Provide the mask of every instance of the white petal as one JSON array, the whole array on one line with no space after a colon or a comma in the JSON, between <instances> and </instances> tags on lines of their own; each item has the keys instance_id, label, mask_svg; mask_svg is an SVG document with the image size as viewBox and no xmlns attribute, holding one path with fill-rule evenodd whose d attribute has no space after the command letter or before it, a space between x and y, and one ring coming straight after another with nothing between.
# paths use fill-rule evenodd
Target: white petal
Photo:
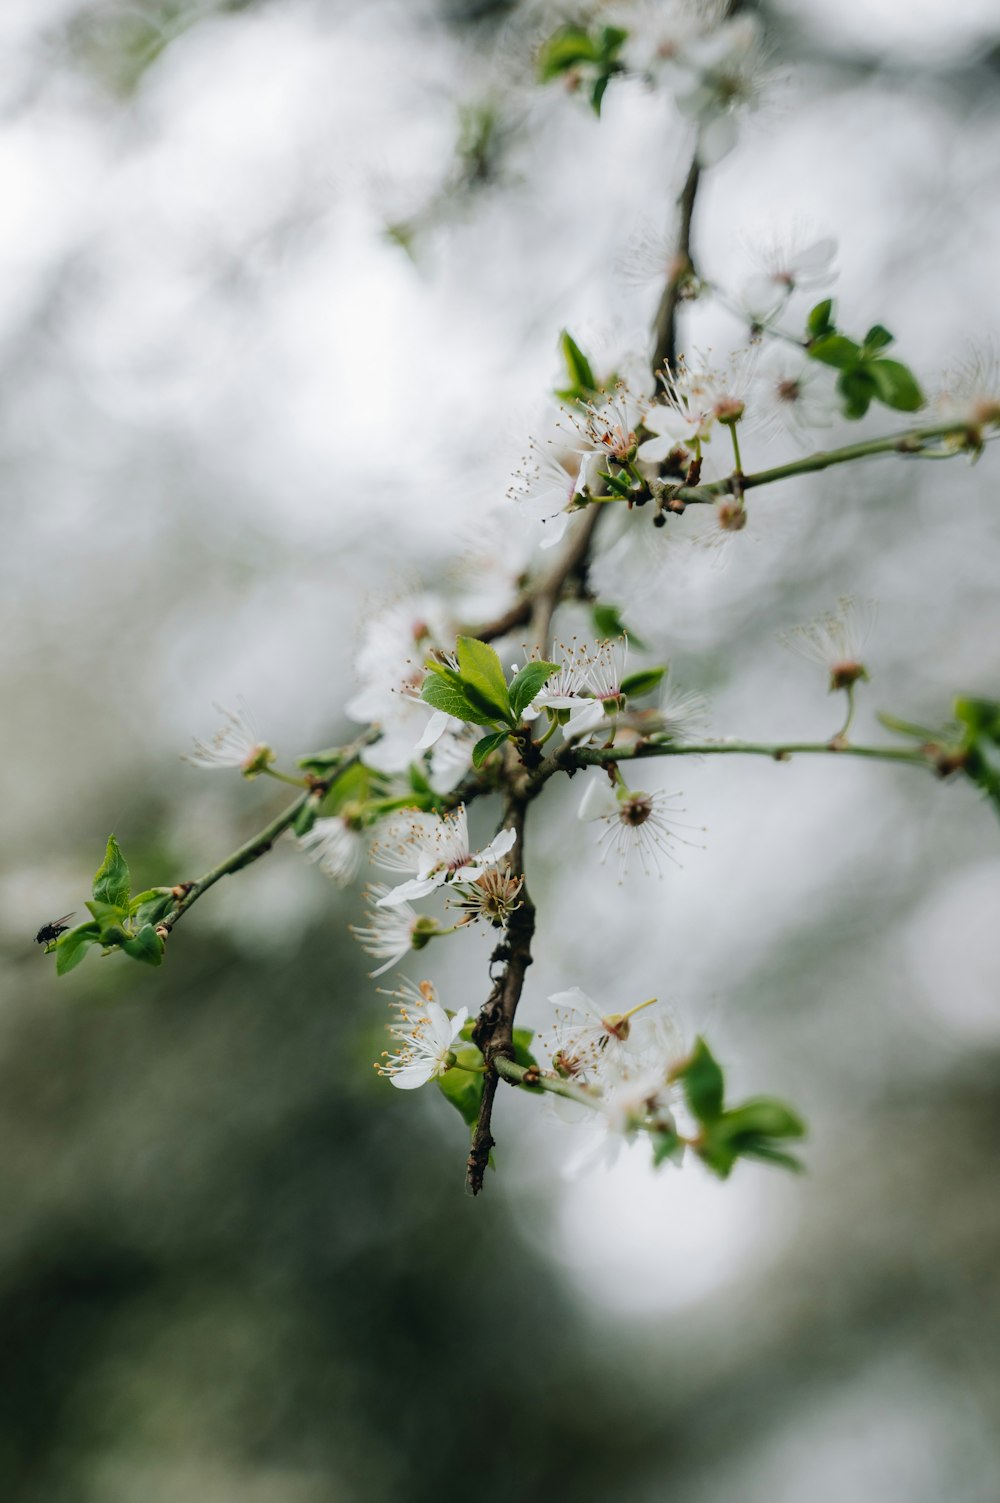
<instances>
[{"instance_id":1,"label":"white petal","mask_svg":"<svg viewBox=\"0 0 1000 1503\"><path fill-rule=\"evenodd\" d=\"M598 1006L582 989L577 986L551 995L546 999L553 1007L570 1010L581 1010L589 1013L597 1017L601 1016Z\"/></svg>"},{"instance_id":2,"label":"white petal","mask_svg":"<svg viewBox=\"0 0 1000 1503\"><path fill-rule=\"evenodd\" d=\"M516 842L516 831L512 829L503 829L494 838L478 855L477 862L480 866L496 865L501 857L507 853Z\"/></svg>"},{"instance_id":3,"label":"white petal","mask_svg":"<svg viewBox=\"0 0 1000 1503\"><path fill-rule=\"evenodd\" d=\"M433 1078L435 1072L433 1062L422 1060L396 1070L389 1076L391 1084L399 1089L406 1090L419 1088Z\"/></svg>"},{"instance_id":4,"label":"white petal","mask_svg":"<svg viewBox=\"0 0 1000 1503\"><path fill-rule=\"evenodd\" d=\"M416 744L416 750L420 751L427 749L435 744L448 727L449 722L452 718L446 712L438 710L433 713L423 734Z\"/></svg>"},{"instance_id":5,"label":"white petal","mask_svg":"<svg viewBox=\"0 0 1000 1503\"><path fill-rule=\"evenodd\" d=\"M717 164L735 147L738 137L738 128L734 112L730 112L713 118L701 127L698 140L698 157L701 165L707 167Z\"/></svg>"},{"instance_id":6,"label":"white petal","mask_svg":"<svg viewBox=\"0 0 1000 1503\"><path fill-rule=\"evenodd\" d=\"M585 791L578 812L578 819L585 821L616 816L618 812L618 801L613 790L605 778L602 777L591 782Z\"/></svg>"},{"instance_id":7,"label":"white petal","mask_svg":"<svg viewBox=\"0 0 1000 1503\"><path fill-rule=\"evenodd\" d=\"M412 879L394 888L376 903L376 907L392 907L408 901L426 896L437 888L444 880L444 872L432 877Z\"/></svg>"}]
</instances>

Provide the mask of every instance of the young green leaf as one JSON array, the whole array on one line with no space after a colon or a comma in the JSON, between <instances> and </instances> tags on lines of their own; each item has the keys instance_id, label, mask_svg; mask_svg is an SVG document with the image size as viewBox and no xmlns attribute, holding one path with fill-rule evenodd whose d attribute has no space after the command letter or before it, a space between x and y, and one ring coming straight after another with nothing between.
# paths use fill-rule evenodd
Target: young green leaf
<instances>
[{"instance_id":1,"label":"young green leaf","mask_svg":"<svg viewBox=\"0 0 1000 1503\"><path fill-rule=\"evenodd\" d=\"M806 352L811 358L838 369L845 370L853 368L861 358L861 348L856 342L841 334L832 333L823 336L810 343Z\"/></svg>"},{"instance_id":2,"label":"young green leaf","mask_svg":"<svg viewBox=\"0 0 1000 1503\"><path fill-rule=\"evenodd\" d=\"M493 725L498 717L495 713L487 713L474 706L465 694L443 678L435 675L428 675L422 686L421 697L425 702L459 720L478 725Z\"/></svg>"},{"instance_id":3,"label":"young green leaf","mask_svg":"<svg viewBox=\"0 0 1000 1503\"><path fill-rule=\"evenodd\" d=\"M145 924L135 936L120 941L120 948L133 959L155 966L162 964L164 952L164 943L151 924Z\"/></svg>"},{"instance_id":4,"label":"young green leaf","mask_svg":"<svg viewBox=\"0 0 1000 1503\"><path fill-rule=\"evenodd\" d=\"M837 389L842 398L844 415L852 420L858 420L865 415L876 393L875 384L867 365L859 365L851 369L842 371L837 380Z\"/></svg>"},{"instance_id":5,"label":"young green leaf","mask_svg":"<svg viewBox=\"0 0 1000 1503\"><path fill-rule=\"evenodd\" d=\"M612 69L601 72L594 81L591 91L591 105L595 115L599 118L601 114L603 100L612 76Z\"/></svg>"},{"instance_id":6,"label":"young green leaf","mask_svg":"<svg viewBox=\"0 0 1000 1503\"><path fill-rule=\"evenodd\" d=\"M176 901L172 889L166 888L155 888L138 895L131 900L129 911L140 928L148 923L155 925L163 918Z\"/></svg>"},{"instance_id":7,"label":"young green leaf","mask_svg":"<svg viewBox=\"0 0 1000 1503\"><path fill-rule=\"evenodd\" d=\"M863 351L866 356L876 354L890 346L894 341L894 337L883 325L877 324L870 328L865 336L863 344Z\"/></svg>"},{"instance_id":8,"label":"young green leaf","mask_svg":"<svg viewBox=\"0 0 1000 1503\"><path fill-rule=\"evenodd\" d=\"M563 329L560 335L560 347L568 377L568 387L575 397L591 397L597 390L596 380L588 359L567 330Z\"/></svg>"},{"instance_id":9,"label":"young green leaf","mask_svg":"<svg viewBox=\"0 0 1000 1503\"><path fill-rule=\"evenodd\" d=\"M908 367L895 360L879 359L866 362L864 369L868 372L874 384L876 398L885 405L895 410L906 412L915 412L925 404L925 397L916 379Z\"/></svg>"},{"instance_id":10,"label":"young green leaf","mask_svg":"<svg viewBox=\"0 0 1000 1503\"><path fill-rule=\"evenodd\" d=\"M811 340L817 340L823 336L834 332L835 326L833 319L834 303L832 299L826 299L813 307L807 318L807 332Z\"/></svg>"},{"instance_id":11,"label":"young green leaf","mask_svg":"<svg viewBox=\"0 0 1000 1503\"><path fill-rule=\"evenodd\" d=\"M475 743L472 754L472 761L475 768L480 768L491 753L497 749L506 742L510 733L505 729L498 732L488 734Z\"/></svg>"},{"instance_id":12,"label":"young green leaf","mask_svg":"<svg viewBox=\"0 0 1000 1503\"><path fill-rule=\"evenodd\" d=\"M56 943L56 973L60 976L68 972L81 962L90 946L99 942L99 930L96 922L88 922L70 929L60 936Z\"/></svg>"},{"instance_id":13,"label":"young green leaf","mask_svg":"<svg viewBox=\"0 0 1000 1503\"><path fill-rule=\"evenodd\" d=\"M538 76L541 82L548 82L580 64L598 62L601 51L596 40L592 38L584 28L570 23L559 28L543 45L538 54Z\"/></svg>"},{"instance_id":14,"label":"young green leaf","mask_svg":"<svg viewBox=\"0 0 1000 1503\"><path fill-rule=\"evenodd\" d=\"M96 901L109 904L127 909L129 900L130 878L129 870L115 836L111 834L108 838L104 861L95 875L93 883L93 896Z\"/></svg>"},{"instance_id":15,"label":"young green leaf","mask_svg":"<svg viewBox=\"0 0 1000 1503\"><path fill-rule=\"evenodd\" d=\"M678 1160L683 1152L683 1145L678 1134L674 1131L662 1128L650 1133L653 1150L653 1161L654 1167L658 1167L663 1163L669 1160Z\"/></svg>"},{"instance_id":16,"label":"young green leaf","mask_svg":"<svg viewBox=\"0 0 1000 1503\"><path fill-rule=\"evenodd\" d=\"M626 627L619 610L616 606L597 603L592 610L592 619L595 632L601 638L612 640L625 635L634 647L642 651L646 644L630 629Z\"/></svg>"},{"instance_id":17,"label":"young green leaf","mask_svg":"<svg viewBox=\"0 0 1000 1503\"><path fill-rule=\"evenodd\" d=\"M91 913L98 927L101 942L105 944L117 943L120 935L124 932L123 925L128 917L128 910L117 905L95 900L87 901L85 905Z\"/></svg>"},{"instance_id":18,"label":"young green leaf","mask_svg":"<svg viewBox=\"0 0 1000 1503\"><path fill-rule=\"evenodd\" d=\"M478 1048L471 1043L456 1052L457 1064L468 1068L454 1067L438 1078L436 1082L441 1092L459 1112L470 1128L474 1128L477 1121L484 1088L484 1076L481 1069L483 1058Z\"/></svg>"},{"instance_id":19,"label":"young green leaf","mask_svg":"<svg viewBox=\"0 0 1000 1503\"><path fill-rule=\"evenodd\" d=\"M314 798L310 798L304 803L295 816L292 826L293 833L299 837L309 833L313 827L318 816L319 806Z\"/></svg>"},{"instance_id":20,"label":"young green leaf","mask_svg":"<svg viewBox=\"0 0 1000 1503\"><path fill-rule=\"evenodd\" d=\"M805 1134L805 1126L800 1117L781 1101L773 1098L763 1097L750 1099L738 1107L726 1111L722 1120L730 1138L739 1138L742 1134L771 1138L802 1138Z\"/></svg>"},{"instance_id":21,"label":"young green leaf","mask_svg":"<svg viewBox=\"0 0 1000 1503\"><path fill-rule=\"evenodd\" d=\"M638 670L624 677L620 686L621 692L628 698L639 698L652 692L659 686L667 671L667 666L658 666L653 668Z\"/></svg>"},{"instance_id":22,"label":"young green leaf","mask_svg":"<svg viewBox=\"0 0 1000 1503\"><path fill-rule=\"evenodd\" d=\"M498 654L490 645L475 638L459 636L457 640L457 658L463 691L474 704L479 704L484 712L493 710L495 719L508 719L512 715L506 679Z\"/></svg>"},{"instance_id":23,"label":"young green leaf","mask_svg":"<svg viewBox=\"0 0 1000 1503\"><path fill-rule=\"evenodd\" d=\"M689 1108L702 1126L716 1121L722 1114L724 1091L724 1078L723 1073L703 1038L699 1036L690 1057L674 1073L674 1078L681 1080Z\"/></svg>"},{"instance_id":24,"label":"young green leaf","mask_svg":"<svg viewBox=\"0 0 1000 1503\"><path fill-rule=\"evenodd\" d=\"M510 706L514 717L518 722L524 712L547 682L558 670L559 665L544 661L533 661L524 665L513 678L509 687Z\"/></svg>"}]
</instances>

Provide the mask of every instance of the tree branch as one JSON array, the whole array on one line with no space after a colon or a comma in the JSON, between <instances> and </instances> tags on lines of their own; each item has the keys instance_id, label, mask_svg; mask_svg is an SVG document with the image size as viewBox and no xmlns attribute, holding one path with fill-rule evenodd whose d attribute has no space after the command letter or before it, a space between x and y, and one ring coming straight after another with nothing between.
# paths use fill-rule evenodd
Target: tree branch
<instances>
[{"instance_id":1,"label":"tree branch","mask_svg":"<svg viewBox=\"0 0 1000 1503\"><path fill-rule=\"evenodd\" d=\"M635 761L667 756L746 755L763 756L776 761L786 761L796 754L830 754L921 766L933 765L928 747L904 748L888 746L865 746L842 741L836 737L824 742L757 743L734 740L701 743L638 741L631 745L600 748L566 746L562 749L545 773L558 769L575 771L589 766L603 767L625 761Z\"/></svg>"},{"instance_id":2,"label":"tree branch","mask_svg":"<svg viewBox=\"0 0 1000 1503\"><path fill-rule=\"evenodd\" d=\"M678 199L679 221L675 255L655 318L654 329L655 338L652 362L653 375L666 368L673 368L677 361L677 311L684 287L694 273L691 245L694 207L701 176L701 169L696 156L691 163L684 186Z\"/></svg>"},{"instance_id":3,"label":"tree branch","mask_svg":"<svg viewBox=\"0 0 1000 1503\"><path fill-rule=\"evenodd\" d=\"M890 454L919 456L926 444L934 440L965 433L968 425L951 423L913 429L813 454L771 469L737 477L731 476L694 487L680 486L668 488L669 499L687 504L711 503L720 496L737 493L868 457Z\"/></svg>"},{"instance_id":4,"label":"tree branch","mask_svg":"<svg viewBox=\"0 0 1000 1503\"><path fill-rule=\"evenodd\" d=\"M365 748L377 738L377 733L370 728L344 749L344 756L327 778L313 778L310 787L243 845L195 880L177 885L177 901L160 922L159 927L169 932L198 899L222 878L246 867L267 853L280 835L293 826L300 813L312 801L318 801L333 787L338 779L359 761Z\"/></svg>"}]
</instances>

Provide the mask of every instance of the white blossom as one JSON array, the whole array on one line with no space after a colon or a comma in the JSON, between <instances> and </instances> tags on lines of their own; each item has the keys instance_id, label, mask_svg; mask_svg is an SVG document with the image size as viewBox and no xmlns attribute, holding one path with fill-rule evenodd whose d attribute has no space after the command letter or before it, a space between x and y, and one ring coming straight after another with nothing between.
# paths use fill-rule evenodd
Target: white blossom
<instances>
[{"instance_id":1,"label":"white blossom","mask_svg":"<svg viewBox=\"0 0 1000 1503\"><path fill-rule=\"evenodd\" d=\"M462 913L461 923L473 922L481 918L497 928L506 926L510 916L521 905L519 899L524 883L523 876L514 876L506 865L488 867L471 882L451 886L448 904Z\"/></svg>"},{"instance_id":2,"label":"white blossom","mask_svg":"<svg viewBox=\"0 0 1000 1503\"><path fill-rule=\"evenodd\" d=\"M364 762L374 769L389 773L405 771L427 742L425 736L443 731L447 719L432 713L431 708L419 698L426 671L424 664L431 650L444 650L452 645L455 634L443 601L429 593L406 597L377 612L367 623L355 665L360 688L345 707L347 714L356 721L376 724L382 731L381 739L364 751Z\"/></svg>"},{"instance_id":3,"label":"white blossom","mask_svg":"<svg viewBox=\"0 0 1000 1503\"><path fill-rule=\"evenodd\" d=\"M750 401L750 411L754 425L770 434L783 429L799 439L806 439L814 428L830 426L837 415L838 405L833 381L828 369L809 359L805 352L793 346L773 345L762 357L756 373Z\"/></svg>"},{"instance_id":4,"label":"white blossom","mask_svg":"<svg viewBox=\"0 0 1000 1503\"><path fill-rule=\"evenodd\" d=\"M1000 429L1000 360L996 344L972 347L966 358L945 378L945 385L932 402L937 416L943 422L955 422L968 432L959 435L958 442L965 444L970 433L980 442L983 428Z\"/></svg>"},{"instance_id":5,"label":"white blossom","mask_svg":"<svg viewBox=\"0 0 1000 1503\"><path fill-rule=\"evenodd\" d=\"M736 353L725 371L689 366L683 357L660 375L665 399L651 407L644 417L644 427L655 437L645 440L639 447L638 458L647 463L663 463L676 447L691 448L709 440L716 424L738 422L743 414L753 373L754 357L750 350Z\"/></svg>"},{"instance_id":6,"label":"white blossom","mask_svg":"<svg viewBox=\"0 0 1000 1503\"><path fill-rule=\"evenodd\" d=\"M348 885L357 875L360 868L365 846L364 838L357 827L342 815L317 818L310 830L298 839L298 843L309 859L317 863L324 874L341 886Z\"/></svg>"},{"instance_id":7,"label":"white blossom","mask_svg":"<svg viewBox=\"0 0 1000 1503\"><path fill-rule=\"evenodd\" d=\"M392 826L384 839L374 847L373 858L383 869L416 874L413 878L392 889L378 900L378 907L388 907L427 895L445 883L474 881L487 869L498 864L516 842L516 831L504 828L479 854L471 852L465 806L440 816L418 812Z\"/></svg>"},{"instance_id":8,"label":"white blossom","mask_svg":"<svg viewBox=\"0 0 1000 1503\"><path fill-rule=\"evenodd\" d=\"M598 1082L614 1062L626 1053L636 1054L641 1046L632 1020L655 1004L656 999L650 999L621 1012L603 1008L578 986L548 996L556 1015L555 1025L549 1038L542 1037L551 1054L553 1069L567 1078L593 1083Z\"/></svg>"},{"instance_id":9,"label":"white blossom","mask_svg":"<svg viewBox=\"0 0 1000 1503\"><path fill-rule=\"evenodd\" d=\"M635 455L637 444L637 429L643 420L646 403L638 398L624 382L619 381L611 393L599 402L583 404L582 418L571 414L571 419L582 441L586 485L592 483L601 468L612 462L624 464Z\"/></svg>"},{"instance_id":10,"label":"white blossom","mask_svg":"<svg viewBox=\"0 0 1000 1503\"><path fill-rule=\"evenodd\" d=\"M699 691L685 690L675 685L670 678L662 694L656 715L655 733L659 739L680 743L703 736L706 729L710 707L707 697Z\"/></svg>"},{"instance_id":11,"label":"white blossom","mask_svg":"<svg viewBox=\"0 0 1000 1503\"><path fill-rule=\"evenodd\" d=\"M742 15L692 40L679 51L671 75L671 84L678 109L698 125L698 157L703 167L717 163L734 147L737 137L736 112L741 108L753 107L760 95L763 81L758 24L753 16Z\"/></svg>"},{"instance_id":12,"label":"white blossom","mask_svg":"<svg viewBox=\"0 0 1000 1503\"><path fill-rule=\"evenodd\" d=\"M757 251L756 256L760 264L760 271L745 282L736 299L737 308L752 324L765 325L780 313L797 290L814 292L831 284L836 276L832 263L837 253L838 243L834 237L823 237L804 243L775 241Z\"/></svg>"},{"instance_id":13,"label":"white blossom","mask_svg":"<svg viewBox=\"0 0 1000 1503\"><path fill-rule=\"evenodd\" d=\"M367 912L367 924L349 926L353 935L368 954L384 963L369 974L373 977L381 976L412 949L421 947L413 941L423 926L426 932L433 932L434 922L419 915L410 904L403 902L393 907L377 907L378 900L392 890L383 883L373 883L367 890L368 900L376 905Z\"/></svg>"},{"instance_id":14,"label":"white blossom","mask_svg":"<svg viewBox=\"0 0 1000 1503\"><path fill-rule=\"evenodd\" d=\"M395 1053L384 1051L381 1061L375 1065L378 1073L389 1078L391 1084L400 1089L415 1089L445 1074L452 1065L453 1048L467 1020L469 1010L462 1008L452 1018L436 1001L433 987L426 981L417 986L404 979L391 997L390 1005L397 1011L397 1022L389 1026L388 1031L395 1044Z\"/></svg>"},{"instance_id":15,"label":"white blossom","mask_svg":"<svg viewBox=\"0 0 1000 1503\"><path fill-rule=\"evenodd\" d=\"M545 534L540 545L544 550L555 546L563 537L588 481L583 453L531 439L528 454L513 475L508 494L531 520L545 524Z\"/></svg>"},{"instance_id":16,"label":"white blossom","mask_svg":"<svg viewBox=\"0 0 1000 1503\"><path fill-rule=\"evenodd\" d=\"M274 761L274 752L260 738L249 710L244 701L240 698L237 711L218 704L213 707L224 719L224 723L208 742L195 739L193 752L184 759L191 765L206 769L239 769L246 778L253 778Z\"/></svg>"},{"instance_id":17,"label":"white blossom","mask_svg":"<svg viewBox=\"0 0 1000 1503\"><path fill-rule=\"evenodd\" d=\"M622 59L629 71L655 80L661 79L669 86L674 79L676 65L685 48L720 22L725 9L722 0L668 0L645 0L645 3L622 6L614 17L629 34L622 51Z\"/></svg>"},{"instance_id":18,"label":"white blossom","mask_svg":"<svg viewBox=\"0 0 1000 1503\"><path fill-rule=\"evenodd\" d=\"M571 713L563 731L567 739L589 736L606 722L606 706L617 707L623 703L621 684L624 678L627 659L627 640L623 637L617 641L599 640L594 645L574 639L568 644L559 644L557 650L560 656L558 672L549 679L530 706L527 714L532 717L545 709L567 710Z\"/></svg>"},{"instance_id":19,"label":"white blossom","mask_svg":"<svg viewBox=\"0 0 1000 1503\"><path fill-rule=\"evenodd\" d=\"M617 856L619 882L627 875L632 856L637 855L644 875L662 875L661 855L675 861L670 847L675 841L688 842L675 833L680 827L672 816L681 811L670 803L678 794L614 791L602 774L588 784L578 811L578 818L583 822L598 821L605 825L598 842L602 850L602 862L612 850Z\"/></svg>"},{"instance_id":20,"label":"white blossom","mask_svg":"<svg viewBox=\"0 0 1000 1503\"><path fill-rule=\"evenodd\" d=\"M782 635L782 643L802 657L827 669L831 692L852 687L860 680L867 680L868 674L863 661L863 655L877 619L877 607L874 601L860 601L846 595L838 600L836 609Z\"/></svg>"}]
</instances>

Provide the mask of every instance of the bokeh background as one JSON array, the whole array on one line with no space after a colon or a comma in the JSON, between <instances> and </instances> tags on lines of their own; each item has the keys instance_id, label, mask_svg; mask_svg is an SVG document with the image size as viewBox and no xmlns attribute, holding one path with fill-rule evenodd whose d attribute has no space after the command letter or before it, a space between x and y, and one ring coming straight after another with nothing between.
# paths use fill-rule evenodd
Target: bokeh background
<instances>
[{"instance_id":1,"label":"bokeh background","mask_svg":"<svg viewBox=\"0 0 1000 1503\"><path fill-rule=\"evenodd\" d=\"M614 886L565 790L535 824L533 887L544 927L524 1018L541 1025L546 993L571 983L621 1003L658 992L712 1039L736 1090L792 1098L811 1121L807 1176L794 1181L746 1164L722 1187L691 1167L653 1177L636 1151L610 1171L566 1178L573 1133L533 1101L500 1099L498 1171L477 1203L463 1196L464 1127L436 1093L404 1098L373 1077L383 1010L344 926L359 908L285 846L205 899L179 929L162 972L92 958L61 983L31 943L38 924L81 903L112 827L143 886L204 870L281 806L280 790L186 767L179 755L239 693L285 757L340 739L358 629L378 601L416 584L447 585L454 556L493 536L491 515L555 377L558 329L603 349L642 348L658 289L620 274L638 235L664 231L691 145L671 106L638 88L612 88L599 127L581 101L529 88L531 42L558 9L456 0L6 1L0 14L0 425L4 738L0 899L0 1493L12 1503L339 1503L509 1497L687 1503L990 1503L1000 1494L1000 1198L997 1194L1000 828L972 790L883 766L711 760L649 771L707 831L663 880ZM840 237L838 294L849 328L886 322L928 387L997 321L1000 27L994 2L776 0L765 8L774 78L737 151L707 178L696 234L708 276L738 284L756 242L804 228ZM835 727L822 675L783 650L775 636L849 592L880 602L860 727L876 733L875 708L940 722L957 690L996 695L1000 683L998 466L989 451L978 466L872 463L797 482L753 502L750 527L722 554L685 545L686 517L626 572L607 555L597 576L682 684L711 693L717 734L825 736ZM480 1001L488 941L468 938L427 965L451 1007ZM721 354L740 344L740 326L716 305L690 310L688 342Z\"/></svg>"}]
</instances>

